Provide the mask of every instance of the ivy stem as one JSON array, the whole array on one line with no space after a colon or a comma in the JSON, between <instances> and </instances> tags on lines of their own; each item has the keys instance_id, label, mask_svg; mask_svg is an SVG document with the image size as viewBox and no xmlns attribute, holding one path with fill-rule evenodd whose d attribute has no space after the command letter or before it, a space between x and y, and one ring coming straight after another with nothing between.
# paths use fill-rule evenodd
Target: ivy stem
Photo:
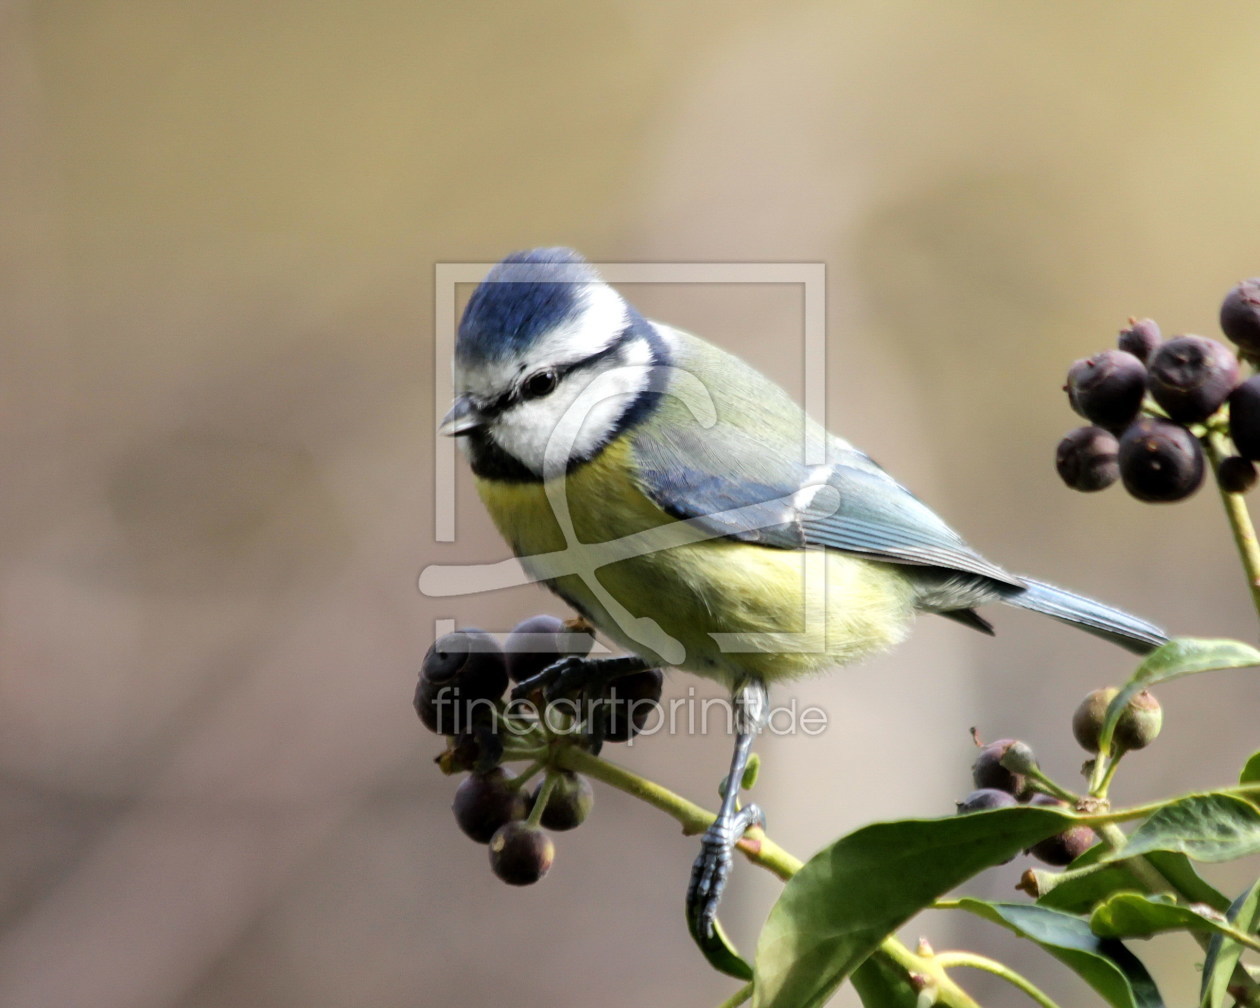
<instances>
[{"instance_id":1,"label":"ivy stem","mask_svg":"<svg viewBox=\"0 0 1260 1008\"><path fill-rule=\"evenodd\" d=\"M1216 483L1246 576L1253 603L1260 618L1260 544L1242 494L1228 492L1216 477ZM1202 439L1215 478L1220 463L1226 454L1223 435L1215 431L1208 431Z\"/></svg>"},{"instance_id":2,"label":"ivy stem","mask_svg":"<svg viewBox=\"0 0 1260 1008\"><path fill-rule=\"evenodd\" d=\"M542 760L534 760L531 765L515 777L508 781L507 786L514 790L519 790L541 770L545 767Z\"/></svg>"},{"instance_id":3,"label":"ivy stem","mask_svg":"<svg viewBox=\"0 0 1260 1008\"><path fill-rule=\"evenodd\" d=\"M1140 855L1126 860L1125 864L1136 879L1152 893L1177 893L1176 889L1152 863L1144 857ZM1113 823L1101 823L1093 827L1102 841L1111 851L1120 851L1127 842L1127 836Z\"/></svg>"},{"instance_id":4,"label":"ivy stem","mask_svg":"<svg viewBox=\"0 0 1260 1008\"><path fill-rule=\"evenodd\" d=\"M717 1008L736 1008L750 1000L753 994L754 986L751 981L735 992L732 996L721 1003Z\"/></svg>"},{"instance_id":5,"label":"ivy stem","mask_svg":"<svg viewBox=\"0 0 1260 1008\"><path fill-rule=\"evenodd\" d=\"M575 746L567 746L557 751L554 763L559 767L579 772L646 802L678 821L687 835L701 834L715 819L715 814L665 788L623 767L603 759ZM917 955L894 937L888 936L872 954L890 962L907 975L925 980L935 990L936 1004L945 1008L981 1008L935 961L935 957ZM759 829L752 829L736 846L750 861L786 881L803 867L803 862L776 844ZM724 1004L732 1006L742 1004L751 994L742 989Z\"/></svg>"},{"instance_id":6,"label":"ivy stem","mask_svg":"<svg viewBox=\"0 0 1260 1008\"><path fill-rule=\"evenodd\" d=\"M677 820L687 835L699 835L716 819L714 813L627 769L572 745L557 753L556 764L560 767L580 772L642 800ZM752 862L768 870L779 878L786 881L802 867L802 862L775 843L759 829L749 831L736 845Z\"/></svg>"},{"instance_id":7,"label":"ivy stem","mask_svg":"<svg viewBox=\"0 0 1260 1008\"><path fill-rule=\"evenodd\" d=\"M538 795L526 821L526 825L531 828L538 828L551 796L559 780L558 772L548 771Z\"/></svg>"},{"instance_id":8,"label":"ivy stem","mask_svg":"<svg viewBox=\"0 0 1260 1008\"><path fill-rule=\"evenodd\" d=\"M1114 748L1114 737L1113 739L1113 751L1109 758L1107 766L1100 782L1099 789L1096 797L1105 797L1122 758L1126 750Z\"/></svg>"},{"instance_id":9,"label":"ivy stem","mask_svg":"<svg viewBox=\"0 0 1260 1008\"><path fill-rule=\"evenodd\" d=\"M1057 1004L1028 979L997 961L978 954L962 951L947 951L936 954L936 961L942 968L967 967L983 970L1001 978L1022 991L1043 1008L1060 1008Z\"/></svg>"}]
</instances>

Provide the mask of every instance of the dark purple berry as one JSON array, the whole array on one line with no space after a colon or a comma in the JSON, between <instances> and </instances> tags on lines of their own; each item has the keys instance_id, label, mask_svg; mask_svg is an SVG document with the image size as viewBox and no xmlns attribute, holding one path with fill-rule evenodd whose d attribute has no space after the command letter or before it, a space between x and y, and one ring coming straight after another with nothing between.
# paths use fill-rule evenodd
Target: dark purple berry
<instances>
[{"instance_id":1,"label":"dark purple berry","mask_svg":"<svg viewBox=\"0 0 1260 1008\"><path fill-rule=\"evenodd\" d=\"M1059 444L1056 451L1056 468L1060 476L1069 487L1084 492L1092 492L1104 489L1116 481L1119 475L1117 456L1118 442L1114 435L1098 426L1084 426L1071 431Z\"/></svg>"},{"instance_id":2,"label":"dark purple berry","mask_svg":"<svg viewBox=\"0 0 1260 1008\"><path fill-rule=\"evenodd\" d=\"M1217 468L1217 475L1218 481L1224 490L1231 493L1246 493L1256 484L1258 475L1256 466L1251 460L1235 455L1223 458Z\"/></svg>"},{"instance_id":3,"label":"dark purple berry","mask_svg":"<svg viewBox=\"0 0 1260 1008\"><path fill-rule=\"evenodd\" d=\"M523 822L509 822L500 828L489 841L489 853L492 870L501 879L511 885L523 886L536 883L549 871L554 859L554 844L548 835L540 829Z\"/></svg>"},{"instance_id":4,"label":"dark purple berry","mask_svg":"<svg viewBox=\"0 0 1260 1008\"><path fill-rule=\"evenodd\" d=\"M1097 840L1094 830L1086 825L1071 827L1060 833L1039 842L1028 849L1028 853L1048 864L1055 866L1065 866L1069 864L1091 847ZM1065 808L1067 803L1047 795L1036 795L1030 804L1036 806Z\"/></svg>"},{"instance_id":5,"label":"dark purple berry","mask_svg":"<svg viewBox=\"0 0 1260 1008\"><path fill-rule=\"evenodd\" d=\"M1220 325L1223 332L1239 349L1242 355L1254 364L1260 357L1260 278L1252 278L1240 282L1229 291L1223 300L1220 310Z\"/></svg>"},{"instance_id":6,"label":"dark purple berry","mask_svg":"<svg viewBox=\"0 0 1260 1008\"><path fill-rule=\"evenodd\" d=\"M523 621L514 628L505 641L504 650L506 654L508 674L512 681L518 683L533 677L560 659L569 655L587 656L593 645L593 635L589 631L572 629L571 625L552 615L541 614Z\"/></svg>"},{"instance_id":7,"label":"dark purple berry","mask_svg":"<svg viewBox=\"0 0 1260 1008\"><path fill-rule=\"evenodd\" d=\"M501 768L497 767L487 772L472 774L463 780L456 791L452 807L458 825L467 836L479 843L488 843L496 832L507 823L524 818L527 810L527 802L520 790L510 784L512 778Z\"/></svg>"},{"instance_id":8,"label":"dark purple berry","mask_svg":"<svg viewBox=\"0 0 1260 1008\"><path fill-rule=\"evenodd\" d=\"M1254 461L1260 461L1260 375L1253 375L1234 389L1229 398L1230 408L1230 433L1239 455Z\"/></svg>"},{"instance_id":9,"label":"dark purple berry","mask_svg":"<svg viewBox=\"0 0 1260 1008\"><path fill-rule=\"evenodd\" d=\"M644 729L651 714L657 710L662 693L663 675L659 669L650 669L618 677L612 682L607 696L599 701L594 714L602 723L602 737L609 742L625 742Z\"/></svg>"},{"instance_id":10,"label":"dark purple berry","mask_svg":"<svg viewBox=\"0 0 1260 1008\"><path fill-rule=\"evenodd\" d=\"M1145 394L1147 375L1145 366L1136 356L1121 350L1105 350L1089 358L1076 361L1069 370L1065 388L1073 409L1093 423L1112 430L1121 429L1138 414Z\"/></svg>"},{"instance_id":11,"label":"dark purple berry","mask_svg":"<svg viewBox=\"0 0 1260 1008\"><path fill-rule=\"evenodd\" d=\"M1204 454L1198 440L1184 427L1161 419L1142 418L1131 424L1120 439L1118 456L1120 473L1125 487L1137 499L1148 502L1171 502L1181 500L1195 492L1203 481L1205 466Z\"/></svg>"},{"instance_id":12,"label":"dark purple berry","mask_svg":"<svg viewBox=\"0 0 1260 1008\"><path fill-rule=\"evenodd\" d=\"M423 661L413 701L418 715L426 727L438 734L455 735L469 731L473 723L487 717L507 687L507 671L503 654L494 638L481 630L467 629L445 634L430 647Z\"/></svg>"},{"instance_id":13,"label":"dark purple berry","mask_svg":"<svg viewBox=\"0 0 1260 1008\"><path fill-rule=\"evenodd\" d=\"M1238 383L1239 367L1236 357L1225 345L1217 341L1194 335L1173 337L1158 348L1149 363L1148 388L1155 400L1173 420L1182 423L1201 423L1217 411Z\"/></svg>"},{"instance_id":14,"label":"dark purple berry","mask_svg":"<svg viewBox=\"0 0 1260 1008\"><path fill-rule=\"evenodd\" d=\"M959 814L1009 806L1017 803L1013 795L1006 791L994 788L982 788L972 792L960 802L956 802L956 809Z\"/></svg>"},{"instance_id":15,"label":"dark purple berry","mask_svg":"<svg viewBox=\"0 0 1260 1008\"><path fill-rule=\"evenodd\" d=\"M1130 317L1128 328L1120 330L1117 343L1120 350L1130 353L1145 363L1149 361L1151 355L1159 345L1161 338L1160 326L1149 318L1138 320Z\"/></svg>"},{"instance_id":16,"label":"dark purple berry","mask_svg":"<svg viewBox=\"0 0 1260 1008\"><path fill-rule=\"evenodd\" d=\"M1022 774L1013 772L1002 765L1002 760L1017 740L1001 739L984 746L978 754L972 766L973 783L977 789L995 789L1005 791L1020 801L1026 800L1032 792L1027 777Z\"/></svg>"},{"instance_id":17,"label":"dark purple berry","mask_svg":"<svg viewBox=\"0 0 1260 1008\"><path fill-rule=\"evenodd\" d=\"M590 782L583 776L571 771L559 771L546 806L541 815L540 822L545 828L557 831L566 831L577 827L586 819L593 805L594 793ZM544 785L540 783L531 797L531 807L538 799Z\"/></svg>"}]
</instances>

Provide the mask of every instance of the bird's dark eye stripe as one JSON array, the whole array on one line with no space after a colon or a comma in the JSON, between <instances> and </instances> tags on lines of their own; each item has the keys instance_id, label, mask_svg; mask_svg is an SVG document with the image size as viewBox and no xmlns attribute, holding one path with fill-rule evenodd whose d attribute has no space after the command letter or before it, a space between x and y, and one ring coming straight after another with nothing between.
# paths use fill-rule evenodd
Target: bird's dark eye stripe
<instances>
[{"instance_id":1,"label":"bird's dark eye stripe","mask_svg":"<svg viewBox=\"0 0 1260 1008\"><path fill-rule=\"evenodd\" d=\"M554 384L558 385L569 373L592 366L620 350L628 330L622 336L597 352L583 359L566 364L553 366L546 371L554 377ZM528 399L524 389L529 382L545 372L534 372L518 386L479 406L481 413L488 417L495 417L517 403Z\"/></svg>"}]
</instances>

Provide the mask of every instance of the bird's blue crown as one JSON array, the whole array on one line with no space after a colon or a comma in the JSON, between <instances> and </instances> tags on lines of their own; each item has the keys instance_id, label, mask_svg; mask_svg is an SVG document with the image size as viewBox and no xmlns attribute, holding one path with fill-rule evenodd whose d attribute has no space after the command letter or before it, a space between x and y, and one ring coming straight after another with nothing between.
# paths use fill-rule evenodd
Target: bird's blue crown
<instances>
[{"instance_id":1,"label":"bird's blue crown","mask_svg":"<svg viewBox=\"0 0 1260 1008\"><path fill-rule=\"evenodd\" d=\"M575 319L581 312L584 302L584 285L601 281L598 274L579 254L569 248L536 248L511 254L494 266L470 298L460 323L456 353L464 360L499 360L519 353L542 335L558 325Z\"/></svg>"}]
</instances>

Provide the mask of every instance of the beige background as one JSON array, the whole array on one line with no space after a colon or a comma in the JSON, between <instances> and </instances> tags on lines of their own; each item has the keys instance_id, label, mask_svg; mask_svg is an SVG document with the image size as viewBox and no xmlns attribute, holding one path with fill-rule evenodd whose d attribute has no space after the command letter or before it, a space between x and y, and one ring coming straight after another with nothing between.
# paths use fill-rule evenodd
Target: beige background
<instances>
[{"instance_id":1,"label":"beige background","mask_svg":"<svg viewBox=\"0 0 1260 1008\"><path fill-rule=\"evenodd\" d=\"M1154 315L1170 331L1213 333L1218 298L1238 277L1260 273L1255 5L916 3L488 4L45 2L0 7L0 309L6 490L0 527L0 1003L9 1008L134 1008L714 1004L734 988L705 968L683 933L680 899L695 845L654 812L602 788L589 824L561 838L553 874L531 891L502 887L448 815L455 781L439 776L408 699L437 617L499 629L554 604L535 588L435 603L414 587L422 566L503 557L461 470L457 543L434 543L434 263L494 259L517 247L565 242L600 260L825 261L828 269L828 419L919 492L994 560L1123 604L1187 634L1255 639L1255 622L1213 493L1175 507L1140 506L1117 491L1088 498L1063 489L1050 464L1056 440L1074 424L1059 387L1070 361L1106 346L1129 313ZM969 728L1031 740L1049 770L1070 782L1080 758L1066 727L1079 695L1127 674L1127 656L1048 622L1002 610L996 641L932 619L895 656L775 695L825 707L833 727L821 738L766 739L759 795L776 838L803 856L851 827L882 816L945 814L968 788ZM1260 741L1254 677L1220 674L1165 689L1166 735L1119 776L1122 801L1226 782ZM661 287L633 292L641 308L735 348L799 390L800 301L791 289ZM725 738L653 738L616 757L696 799L710 801L727 755ZM1089 1003L1063 970L993 930L934 916L907 929L1016 960L1067 1003ZM741 866L723 916L748 946L777 886ZM1198 981L1176 941L1149 950L1170 1002L1186 1003ZM1019 861L980 880L971 891L1011 897ZM969 975L971 989L995 1005L1013 996ZM675 674L670 695L710 686Z\"/></svg>"}]
</instances>

